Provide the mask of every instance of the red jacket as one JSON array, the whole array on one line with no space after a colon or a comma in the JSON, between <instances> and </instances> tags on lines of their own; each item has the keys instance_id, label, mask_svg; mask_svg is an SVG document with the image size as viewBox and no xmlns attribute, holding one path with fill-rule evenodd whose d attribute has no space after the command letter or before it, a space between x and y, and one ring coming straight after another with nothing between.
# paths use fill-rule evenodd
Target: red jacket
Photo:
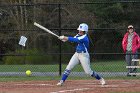
<instances>
[{"instance_id":1,"label":"red jacket","mask_svg":"<svg viewBox=\"0 0 140 93\"><path fill-rule=\"evenodd\" d=\"M132 53L135 53L140 47L140 39L139 35L135 32L133 32L134 34L132 41ZM128 40L128 33L129 35L128 31L124 36L122 42L122 46L125 53L126 53L126 51Z\"/></svg>"}]
</instances>

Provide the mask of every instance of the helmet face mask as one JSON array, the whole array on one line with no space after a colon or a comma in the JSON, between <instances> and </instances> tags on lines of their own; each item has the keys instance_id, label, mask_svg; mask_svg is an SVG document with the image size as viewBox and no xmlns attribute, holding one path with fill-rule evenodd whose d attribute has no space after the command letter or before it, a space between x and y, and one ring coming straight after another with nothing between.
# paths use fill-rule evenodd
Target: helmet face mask
<instances>
[{"instance_id":1,"label":"helmet face mask","mask_svg":"<svg viewBox=\"0 0 140 93\"><path fill-rule=\"evenodd\" d=\"M83 23L82 24L81 23L77 29L77 30L81 31L85 31L87 34L88 30L88 25L84 23Z\"/></svg>"}]
</instances>

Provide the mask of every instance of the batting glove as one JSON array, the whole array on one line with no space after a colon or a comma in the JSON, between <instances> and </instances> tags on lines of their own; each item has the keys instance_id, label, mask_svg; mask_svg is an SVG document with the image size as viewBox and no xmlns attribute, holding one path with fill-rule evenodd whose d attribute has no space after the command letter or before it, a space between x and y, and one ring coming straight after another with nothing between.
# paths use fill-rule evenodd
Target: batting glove
<instances>
[{"instance_id":1,"label":"batting glove","mask_svg":"<svg viewBox=\"0 0 140 93\"><path fill-rule=\"evenodd\" d=\"M68 40L62 40L60 41L66 42Z\"/></svg>"},{"instance_id":2,"label":"batting glove","mask_svg":"<svg viewBox=\"0 0 140 93\"><path fill-rule=\"evenodd\" d=\"M60 36L59 39L62 40L63 40L65 36L63 35L64 36Z\"/></svg>"}]
</instances>

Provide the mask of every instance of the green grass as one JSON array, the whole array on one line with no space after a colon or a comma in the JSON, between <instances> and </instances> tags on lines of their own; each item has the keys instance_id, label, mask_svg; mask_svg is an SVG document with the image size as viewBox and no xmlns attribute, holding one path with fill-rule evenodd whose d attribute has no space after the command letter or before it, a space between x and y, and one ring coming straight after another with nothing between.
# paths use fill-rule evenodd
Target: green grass
<instances>
[{"instance_id":1,"label":"green grass","mask_svg":"<svg viewBox=\"0 0 140 93\"><path fill-rule=\"evenodd\" d=\"M58 65L0 65L0 72L25 72L27 70L31 70L33 72L58 72Z\"/></svg>"},{"instance_id":2,"label":"green grass","mask_svg":"<svg viewBox=\"0 0 140 93\"><path fill-rule=\"evenodd\" d=\"M0 72L24 72L29 69L30 70L33 72L58 72L59 70L59 65L0 65ZM94 70L98 72L125 72L128 70L124 67L126 67L126 63L123 61L93 61L95 62L91 62L91 66L92 70ZM1 82L14 81L22 81L43 80L43 81L46 80L59 80L62 78L59 76L39 76L41 77L37 76L38 77L34 76L0 76L0 80ZM112 79L125 80L140 79L140 77L127 77L115 76L113 77L108 77L104 78L107 80L108 78L108 80ZM96 79L89 76L81 77L77 77L73 76L75 77L70 76L68 79L69 80L78 80L80 79L85 80L89 79L93 80ZM81 65L77 65L72 71L72 72L74 71L79 72L83 72L83 69ZM68 64L63 64L62 67L62 72L64 71L67 65ZM140 69L137 70L140 72Z\"/></svg>"},{"instance_id":3,"label":"green grass","mask_svg":"<svg viewBox=\"0 0 140 93\"><path fill-rule=\"evenodd\" d=\"M96 71L101 72L122 72L127 71L125 62L121 61L96 61L91 63L91 68ZM74 70L79 70L77 69L83 70L83 69L80 64L77 68L74 68Z\"/></svg>"},{"instance_id":4,"label":"green grass","mask_svg":"<svg viewBox=\"0 0 140 93\"><path fill-rule=\"evenodd\" d=\"M59 65L0 65L0 72L24 72L29 69L30 70L33 72L58 72L59 70ZM123 61L94 61L96 62L92 62L91 65L92 70L94 70L98 72L125 72L127 71L126 67L126 63ZM81 72L83 72L83 69L81 65L77 65L77 67L76 65L72 71ZM62 67L62 71L64 71L67 65L68 64L63 64Z\"/></svg>"}]
</instances>

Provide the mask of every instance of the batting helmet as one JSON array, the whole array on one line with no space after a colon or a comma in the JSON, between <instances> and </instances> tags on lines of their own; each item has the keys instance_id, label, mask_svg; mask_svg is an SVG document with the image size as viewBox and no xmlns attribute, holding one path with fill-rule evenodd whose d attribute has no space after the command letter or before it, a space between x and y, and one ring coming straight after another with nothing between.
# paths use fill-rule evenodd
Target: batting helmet
<instances>
[{"instance_id":1,"label":"batting helmet","mask_svg":"<svg viewBox=\"0 0 140 93\"><path fill-rule=\"evenodd\" d=\"M84 23L83 23L81 24L80 24L78 28L77 29L77 30L84 31L88 32L88 25Z\"/></svg>"}]
</instances>

